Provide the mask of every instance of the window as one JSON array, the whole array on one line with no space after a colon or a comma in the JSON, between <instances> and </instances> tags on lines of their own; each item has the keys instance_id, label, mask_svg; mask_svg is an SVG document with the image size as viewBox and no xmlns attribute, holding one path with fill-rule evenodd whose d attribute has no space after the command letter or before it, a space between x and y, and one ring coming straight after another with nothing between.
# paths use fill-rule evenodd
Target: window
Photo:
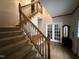
<instances>
[{"instance_id":1,"label":"window","mask_svg":"<svg viewBox=\"0 0 79 59\"><path fill-rule=\"evenodd\" d=\"M64 36L64 37L68 37L68 27L66 25L64 28L64 34L63 32Z\"/></svg>"},{"instance_id":2,"label":"window","mask_svg":"<svg viewBox=\"0 0 79 59\"><path fill-rule=\"evenodd\" d=\"M54 39L56 40L60 40L60 32L61 34L60 30L61 32L59 25L60 24L55 24L54 27Z\"/></svg>"},{"instance_id":3,"label":"window","mask_svg":"<svg viewBox=\"0 0 79 59\"><path fill-rule=\"evenodd\" d=\"M79 19L78 21L78 27L77 27L78 29L77 34L78 39L79 37Z\"/></svg>"}]
</instances>

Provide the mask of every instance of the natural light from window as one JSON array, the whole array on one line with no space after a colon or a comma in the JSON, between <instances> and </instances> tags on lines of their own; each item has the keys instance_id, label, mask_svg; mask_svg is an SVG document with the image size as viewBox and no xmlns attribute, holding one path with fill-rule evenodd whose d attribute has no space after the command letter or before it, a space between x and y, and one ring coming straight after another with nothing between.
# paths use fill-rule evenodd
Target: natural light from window
<instances>
[{"instance_id":1,"label":"natural light from window","mask_svg":"<svg viewBox=\"0 0 79 59\"><path fill-rule=\"evenodd\" d=\"M78 39L79 37L79 19L78 21L78 25L77 30L78 28L77 34Z\"/></svg>"}]
</instances>

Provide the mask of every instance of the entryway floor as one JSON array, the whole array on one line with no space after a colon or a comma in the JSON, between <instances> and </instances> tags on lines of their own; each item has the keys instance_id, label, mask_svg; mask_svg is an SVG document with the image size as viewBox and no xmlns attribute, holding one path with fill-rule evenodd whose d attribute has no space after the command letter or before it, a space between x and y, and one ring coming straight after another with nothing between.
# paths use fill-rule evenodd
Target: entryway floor
<instances>
[{"instance_id":1,"label":"entryway floor","mask_svg":"<svg viewBox=\"0 0 79 59\"><path fill-rule=\"evenodd\" d=\"M61 44L53 42L51 42L51 59L79 59L77 55L74 54L71 49L61 45Z\"/></svg>"}]
</instances>

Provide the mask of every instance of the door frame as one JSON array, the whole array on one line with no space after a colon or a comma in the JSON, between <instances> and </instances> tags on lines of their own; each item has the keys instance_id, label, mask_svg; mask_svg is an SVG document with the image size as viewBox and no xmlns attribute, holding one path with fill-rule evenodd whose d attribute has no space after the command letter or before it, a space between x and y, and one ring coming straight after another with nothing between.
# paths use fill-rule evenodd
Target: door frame
<instances>
[{"instance_id":1,"label":"door frame","mask_svg":"<svg viewBox=\"0 0 79 59\"><path fill-rule=\"evenodd\" d=\"M60 22L56 22L58 23L50 23L46 25L46 37L48 33L48 25L52 25L52 37L51 41L62 43L62 23ZM61 29L61 33L60 36L61 34L60 38L61 37L60 40L61 41L55 40L54 39L54 25L56 24L60 24L61 28L60 31Z\"/></svg>"}]
</instances>

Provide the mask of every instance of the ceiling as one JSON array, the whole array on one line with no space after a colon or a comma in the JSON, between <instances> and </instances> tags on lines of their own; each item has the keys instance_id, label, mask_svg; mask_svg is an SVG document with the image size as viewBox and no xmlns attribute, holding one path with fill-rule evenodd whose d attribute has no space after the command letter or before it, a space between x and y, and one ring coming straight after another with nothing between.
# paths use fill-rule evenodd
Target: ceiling
<instances>
[{"instance_id":1,"label":"ceiling","mask_svg":"<svg viewBox=\"0 0 79 59\"><path fill-rule=\"evenodd\" d=\"M57 16L67 14L72 12L79 3L79 0L40 0L43 6L47 9L48 13L52 16Z\"/></svg>"}]
</instances>

